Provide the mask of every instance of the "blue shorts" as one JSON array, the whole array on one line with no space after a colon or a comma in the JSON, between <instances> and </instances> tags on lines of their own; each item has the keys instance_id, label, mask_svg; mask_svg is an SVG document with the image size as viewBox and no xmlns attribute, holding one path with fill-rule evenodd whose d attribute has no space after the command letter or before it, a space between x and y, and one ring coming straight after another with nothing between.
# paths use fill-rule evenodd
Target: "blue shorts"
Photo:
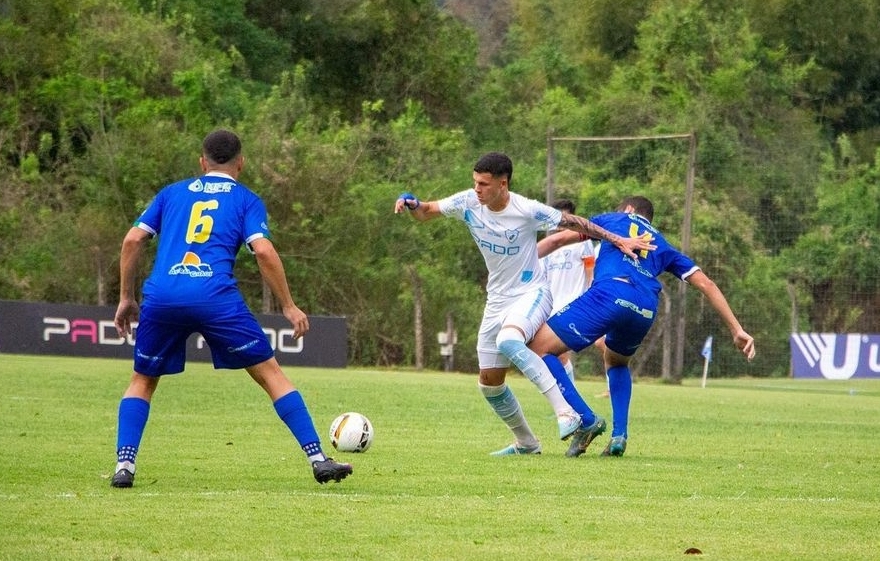
<instances>
[{"instance_id":1,"label":"blue shorts","mask_svg":"<svg viewBox=\"0 0 880 561\"><path fill-rule=\"evenodd\" d=\"M649 331L656 315L657 298L652 295L648 296L628 283L615 280L609 280L593 285L582 295L548 319L547 324L566 346L577 353L605 335L605 345L616 353L626 356L633 355Z\"/></svg>"},{"instance_id":2,"label":"blue shorts","mask_svg":"<svg viewBox=\"0 0 880 561\"><path fill-rule=\"evenodd\" d=\"M150 376L181 373L184 369L186 356L186 340L194 333L200 333L211 350L214 367L218 369L242 369L259 363L274 357L274 352L265 334L252 313L243 302L236 302L186 307L169 307L144 304L141 308L134 349L134 372Z\"/></svg>"}]
</instances>

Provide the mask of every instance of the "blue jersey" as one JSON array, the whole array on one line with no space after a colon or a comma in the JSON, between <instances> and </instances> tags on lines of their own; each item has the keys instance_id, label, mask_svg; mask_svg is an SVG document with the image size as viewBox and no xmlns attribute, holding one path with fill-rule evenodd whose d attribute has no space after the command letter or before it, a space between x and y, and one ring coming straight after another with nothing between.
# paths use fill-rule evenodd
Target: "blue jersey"
<instances>
[{"instance_id":1,"label":"blue jersey","mask_svg":"<svg viewBox=\"0 0 880 561\"><path fill-rule=\"evenodd\" d=\"M662 285L656 278L663 272L668 272L683 280L699 269L691 259L669 244L658 230L640 215L617 212L590 217L591 221L615 234L626 237L633 237L647 233L651 235L655 250L640 252L637 261L626 255L611 243L603 242L596 261L593 282L586 292L548 319L547 324L568 348L579 352L604 335L606 347L624 356L631 356L638 348L652 326Z\"/></svg>"},{"instance_id":2,"label":"blue jersey","mask_svg":"<svg viewBox=\"0 0 880 561\"><path fill-rule=\"evenodd\" d=\"M683 280L694 272L699 269L691 259L667 242L661 233L646 219L640 215L615 212L590 217L591 221L613 233L625 237L633 237L647 233L652 236L652 243L658 247L651 251L641 251L637 261L629 257L611 243L602 243L595 266L593 285L612 279L621 279L636 287L657 297L662 287L657 278L663 271L668 272Z\"/></svg>"},{"instance_id":3,"label":"blue jersey","mask_svg":"<svg viewBox=\"0 0 880 561\"><path fill-rule=\"evenodd\" d=\"M235 258L242 245L261 237L269 238L266 209L261 199L246 187L229 176L221 173L210 173L198 178L181 181L165 186L133 225L159 237L158 248L152 271L143 288L144 302L156 306L175 306L225 303L243 300L233 274Z\"/></svg>"}]
</instances>

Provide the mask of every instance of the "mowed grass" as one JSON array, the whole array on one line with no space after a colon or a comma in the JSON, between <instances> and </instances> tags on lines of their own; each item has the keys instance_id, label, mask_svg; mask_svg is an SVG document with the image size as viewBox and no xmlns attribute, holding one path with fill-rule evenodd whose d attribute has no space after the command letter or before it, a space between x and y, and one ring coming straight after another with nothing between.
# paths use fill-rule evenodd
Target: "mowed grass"
<instances>
[{"instance_id":1,"label":"mowed grass","mask_svg":"<svg viewBox=\"0 0 880 561\"><path fill-rule=\"evenodd\" d=\"M487 453L509 443L510 435L482 398L472 375L352 369L286 369L306 399L328 452L327 428L337 414L352 409L368 415L376 429L375 442L367 454L334 454L354 464L354 475L339 484L317 485L303 455L263 394L244 372L213 371L209 365L192 363L185 374L164 379L156 395L140 454L135 488L111 489L108 481L115 464L116 410L130 373L129 361L0 355L0 559L191 560L545 560L642 560L693 559L740 560L875 560L880 552L880 381L711 380L704 390L695 379L673 387L645 380L635 383L628 452L621 458L600 458L605 435L578 459L565 458L549 405L527 380L518 375L509 379L545 449L542 456L494 458ZM602 379L579 381L578 386L600 414L611 414ZM700 557L684 555L687 548L701 549Z\"/></svg>"}]
</instances>

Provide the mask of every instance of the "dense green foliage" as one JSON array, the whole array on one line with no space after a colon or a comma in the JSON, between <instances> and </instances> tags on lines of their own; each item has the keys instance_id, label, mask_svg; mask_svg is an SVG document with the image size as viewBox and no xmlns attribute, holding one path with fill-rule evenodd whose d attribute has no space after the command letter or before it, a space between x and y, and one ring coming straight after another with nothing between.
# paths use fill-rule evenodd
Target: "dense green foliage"
<instances>
[{"instance_id":1,"label":"dense green foliage","mask_svg":"<svg viewBox=\"0 0 880 561\"><path fill-rule=\"evenodd\" d=\"M265 197L298 304L311 314L339 314L349 318L351 364L413 364L413 309L421 303L429 365L440 364L433 337L452 312L459 334L458 369L474 370L473 348L482 301L483 265L463 227L443 221L421 225L390 213L396 194L407 189L433 199L470 186L470 167L481 152L496 148L510 153L516 165L514 189L538 199L544 195L548 134L598 136L695 132L699 141L691 253L728 295L743 324L758 340L759 359L748 370L757 375L787 374L789 331L875 331L880 323L880 170L880 0L831 4L796 0L753 2L678 0L609 1L511 0L504 2L207 0L1 0L0 22L0 298L113 305L118 285L118 245L129 223L163 184L196 172L199 141L213 127L233 127L245 140L247 166L242 179ZM567 186L585 215L609 209L626 191L644 191L657 201L664 229L681 223L682 183L669 174L640 179L595 169ZM690 293L686 375L699 372L699 342L710 332L726 341L723 325ZM253 263L243 258L238 273L253 306L271 311ZM718 344L718 370L730 373L743 365L731 345ZM657 360L646 353L643 374L658 374Z\"/></svg>"}]
</instances>

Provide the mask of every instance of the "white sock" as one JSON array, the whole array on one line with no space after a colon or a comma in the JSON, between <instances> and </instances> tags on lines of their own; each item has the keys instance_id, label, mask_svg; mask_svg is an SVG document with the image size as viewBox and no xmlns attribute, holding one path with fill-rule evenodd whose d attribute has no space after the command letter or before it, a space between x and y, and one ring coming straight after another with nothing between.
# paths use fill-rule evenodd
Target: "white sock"
<instances>
[{"instance_id":1,"label":"white sock","mask_svg":"<svg viewBox=\"0 0 880 561\"><path fill-rule=\"evenodd\" d=\"M530 428L518 401L506 383L499 386L487 386L479 383L479 389L495 412L513 433L519 446L533 446L537 444L538 440Z\"/></svg>"},{"instance_id":2,"label":"white sock","mask_svg":"<svg viewBox=\"0 0 880 561\"><path fill-rule=\"evenodd\" d=\"M521 333L511 328L503 328L496 341L498 350L506 357L543 393L547 392L556 382L548 368L541 358L527 347Z\"/></svg>"},{"instance_id":3,"label":"white sock","mask_svg":"<svg viewBox=\"0 0 880 561\"><path fill-rule=\"evenodd\" d=\"M557 416L577 414L564 398L558 385L554 385L542 394L547 398L554 410Z\"/></svg>"},{"instance_id":4,"label":"white sock","mask_svg":"<svg viewBox=\"0 0 880 561\"><path fill-rule=\"evenodd\" d=\"M575 413L571 407L563 397L554 377L542 359L525 345L524 341L511 338L499 341L498 348L526 377L536 385L541 393L546 397L553 408L557 416ZM502 329L499 339L507 332L519 333L511 329Z\"/></svg>"},{"instance_id":5,"label":"white sock","mask_svg":"<svg viewBox=\"0 0 880 561\"><path fill-rule=\"evenodd\" d=\"M565 369L565 371L568 376L570 380L574 381L575 379L574 371L574 367L571 361L570 360L563 362L563 365Z\"/></svg>"}]
</instances>

